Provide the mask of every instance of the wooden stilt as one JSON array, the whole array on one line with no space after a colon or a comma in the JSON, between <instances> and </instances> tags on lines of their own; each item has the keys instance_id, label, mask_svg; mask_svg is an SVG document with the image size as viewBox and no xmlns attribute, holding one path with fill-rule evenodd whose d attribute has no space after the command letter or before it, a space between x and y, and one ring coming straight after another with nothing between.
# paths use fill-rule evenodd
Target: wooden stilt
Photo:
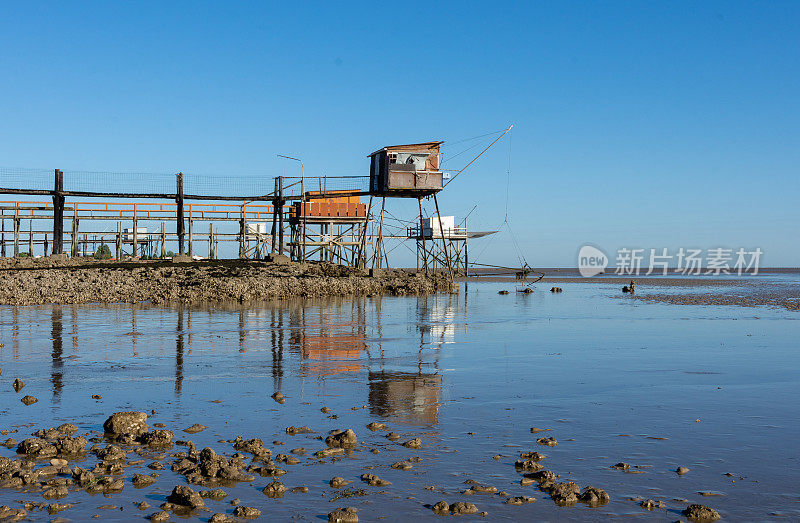
<instances>
[{"instance_id":1,"label":"wooden stilt","mask_svg":"<svg viewBox=\"0 0 800 523\"><path fill-rule=\"evenodd\" d=\"M443 227L436 194L434 192L433 197L437 214L440 227L440 232L442 236L443 255L446 260L450 278L454 277L453 276L453 272L446 241L445 237L445 233Z\"/></svg>"},{"instance_id":2,"label":"wooden stilt","mask_svg":"<svg viewBox=\"0 0 800 523\"><path fill-rule=\"evenodd\" d=\"M373 268L377 267L380 268L382 256L383 242L383 238L382 234L383 230L383 222L385 207L385 197L382 198L378 237L376 241L376 249L374 253L373 262Z\"/></svg>"},{"instance_id":3,"label":"wooden stilt","mask_svg":"<svg viewBox=\"0 0 800 523\"><path fill-rule=\"evenodd\" d=\"M176 203L177 207L176 220L176 230L178 238L178 253L183 256L184 252L184 238L185 234L184 229L184 209L183 186L183 175L180 171L176 176L176 181L177 185L176 190Z\"/></svg>"},{"instance_id":4,"label":"wooden stilt","mask_svg":"<svg viewBox=\"0 0 800 523\"><path fill-rule=\"evenodd\" d=\"M366 214L363 229L363 231L360 248L358 256L357 264L363 268L365 268L367 264L366 257L366 240L369 223L372 202L374 197L371 194L370 196L368 205L366 209Z\"/></svg>"}]
</instances>

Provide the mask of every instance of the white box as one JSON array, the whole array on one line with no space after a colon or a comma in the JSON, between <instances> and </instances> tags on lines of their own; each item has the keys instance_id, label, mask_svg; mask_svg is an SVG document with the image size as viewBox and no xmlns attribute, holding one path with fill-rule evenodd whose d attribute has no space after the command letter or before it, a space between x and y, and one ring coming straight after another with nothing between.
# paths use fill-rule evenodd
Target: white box
<instances>
[{"instance_id":1,"label":"white box","mask_svg":"<svg viewBox=\"0 0 800 523\"><path fill-rule=\"evenodd\" d=\"M267 235L267 223L263 222L256 222L254 223L247 223L247 233L255 235Z\"/></svg>"},{"instance_id":2,"label":"white box","mask_svg":"<svg viewBox=\"0 0 800 523\"><path fill-rule=\"evenodd\" d=\"M444 236L447 237L453 234L455 227L455 216L441 216L441 229L440 226L440 218L437 216L432 216L423 220L423 235L426 237L433 237L442 238L442 228L444 231Z\"/></svg>"},{"instance_id":3,"label":"white box","mask_svg":"<svg viewBox=\"0 0 800 523\"><path fill-rule=\"evenodd\" d=\"M124 228L123 233L123 241L133 241L133 234L134 230L131 226L131 228ZM137 227L136 230L137 238L137 242L143 240L146 236L148 231L146 227Z\"/></svg>"}]
</instances>

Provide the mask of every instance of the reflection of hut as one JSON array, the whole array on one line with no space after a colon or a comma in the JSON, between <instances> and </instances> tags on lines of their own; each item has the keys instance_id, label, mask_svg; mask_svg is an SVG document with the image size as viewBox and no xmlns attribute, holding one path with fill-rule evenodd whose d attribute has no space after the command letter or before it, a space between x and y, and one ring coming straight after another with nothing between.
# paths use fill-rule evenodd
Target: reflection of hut
<instances>
[{"instance_id":1,"label":"reflection of hut","mask_svg":"<svg viewBox=\"0 0 800 523\"><path fill-rule=\"evenodd\" d=\"M386 371L374 372L370 371L369 376L369 401L371 414L383 417L390 417L394 421L405 423L426 425L438 423L438 411L441 398L442 376L437 374L429 375Z\"/></svg>"},{"instance_id":2,"label":"reflection of hut","mask_svg":"<svg viewBox=\"0 0 800 523\"><path fill-rule=\"evenodd\" d=\"M306 368L309 373L320 376L336 374L342 372L355 372L361 369L360 359L362 351L366 349L365 335L357 332L330 332L327 326L318 336L307 333L302 337L302 356L304 360L308 360ZM345 326L332 326L340 328Z\"/></svg>"}]
</instances>

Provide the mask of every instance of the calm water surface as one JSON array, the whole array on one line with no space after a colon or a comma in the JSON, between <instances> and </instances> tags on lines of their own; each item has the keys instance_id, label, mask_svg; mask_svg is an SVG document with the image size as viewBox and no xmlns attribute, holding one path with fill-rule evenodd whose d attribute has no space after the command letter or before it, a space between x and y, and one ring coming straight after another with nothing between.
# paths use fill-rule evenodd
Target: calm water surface
<instances>
[{"instance_id":1,"label":"calm water surface","mask_svg":"<svg viewBox=\"0 0 800 523\"><path fill-rule=\"evenodd\" d=\"M563 283L564 294L551 294L540 286L532 295L496 293L514 284L469 283L452 295L289 302L201 309L157 308L144 305L96 305L0 308L0 429L19 429L17 441L38 429L72 421L84 432L101 429L106 416L121 410L155 410L148 421L165 423L177 436L230 455L235 451L220 439L260 437L276 453L302 446L312 452L325 446L313 435L288 436L285 427L307 425L321 434L335 428L353 428L366 446L341 462L319 464L307 457L280 479L289 487L308 485L309 494L287 493L283 499L270 499L259 492L271 479L262 477L226 490L245 505L259 507L266 517L321 521L334 507L357 506L362 521L436 516L423 505L441 500L473 502L492 519L528 520L677 519L688 501L707 504L731 520L799 519L800 505L799 313L775 309L664 305L619 299L617 285ZM63 500L77 505L59 515L80 521L100 512L103 518L126 520L148 516L182 478L167 468L155 484L137 491L129 481L123 492L109 499L76 491ZM549 457L542 463L566 480L604 488L613 499L607 506L560 508L534 486L521 487L513 464L520 451L539 450ZM521 507L507 506L499 495L460 495L470 478L516 495L531 495L539 501ZM423 449L414 452L364 428L371 421L382 421L405 438L422 437ZM337 474L370 491L371 495L329 502L335 491L326 482ZM0 489L0 503L19 507L19 500L41 501L40 495ZM357 479L367 469L394 484L384 488L368 487ZM558 447L538 447L533 427L550 428ZM663 500L668 508L647 512L639 507L635 497ZM423 458L410 472L390 469L391 463L413 456ZM641 474L629 474L609 468L621 460L640 467ZM212 512L233 512L227 501L206 501ZM180 430L197 422L210 428L191 437ZM27 382L19 395L10 386L15 376ZM26 408L18 399L28 393L40 402ZM132 503L146 500L155 508L141 513ZM276 390L288 397L283 406L269 398ZM127 467L127 478L149 468ZM676 476L676 466L689 466L689 474ZM46 512L32 512L31 519L50 519ZM110 502L124 510L97 510ZM14 450L0 447L0 455L15 456ZM319 412L328 405L338 419ZM699 491L716 491L720 496L702 497Z\"/></svg>"}]
</instances>

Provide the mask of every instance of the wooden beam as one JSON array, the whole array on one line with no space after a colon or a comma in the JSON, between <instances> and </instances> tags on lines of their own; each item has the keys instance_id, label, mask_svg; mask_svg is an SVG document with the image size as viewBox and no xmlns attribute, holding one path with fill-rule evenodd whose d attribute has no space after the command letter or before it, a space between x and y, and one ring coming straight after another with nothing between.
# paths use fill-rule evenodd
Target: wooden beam
<instances>
[{"instance_id":1,"label":"wooden beam","mask_svg":"<svg viewBox=\"0 0 800 523\"><path fill-rule=\"evenodd\" d=\"M176 221L178 240L178 251L180 255L184 255L184 238L185 234L184 227L184 208L183 201L184 203L183 190L183 176L181 171L176 176L176 198L177 212Z\"/></svg>"},{"instance_id":2,"label":"wooden beam","mask_svg":"<svg viewBox=\"0 0 800 523\"><path fill-rule=\"evenodd\" d=\"M63 223L64 203L65 199L63 193L63 173L60 169L55 169L55 185L52 198L54 207L53 222L53 254L63 254Z\"/></svg>"}]
</instances>

